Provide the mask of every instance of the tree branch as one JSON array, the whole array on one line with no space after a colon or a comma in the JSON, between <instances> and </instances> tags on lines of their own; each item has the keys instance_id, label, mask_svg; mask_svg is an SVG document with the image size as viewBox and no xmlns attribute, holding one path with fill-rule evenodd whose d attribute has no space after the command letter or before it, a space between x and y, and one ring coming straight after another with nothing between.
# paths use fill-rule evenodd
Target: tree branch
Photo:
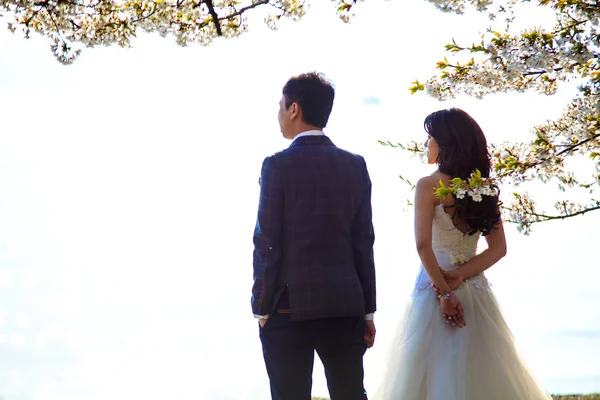
<instances>
[{"instance_id":1,"label":"tree branch","mask_svg":"<svg viewBox=\"0 0 600 400\"><path fill-rule=\"evenodd\" d=\"M45 6L44 4L44 6L45 10L53 24L55 28L55 30L57 34L60 38L65 45L67 43L63 37L62 36L59 28L53 16L51 11L47 9L47 1Z\"/></svg>"},{"instance_id":2,"label":"tree branch","mask_svg":"<svg viewBox=\"0 0 600 400\"><path fill-rule=\"evenodd\" d=\"M593 136L577 143L572 145L557 153L557 157L565 153L570 152L580 146L588 142L596 139L600 137L600 134L597 134Z\"/></svg>"},{"instance_id":3,"label":"tree branch","mask_svg":"<svg viewBox=\"0 0 600 400\"><path fill-rule=\"evenodd\" d=\"M523 72L523 76L540 75L546 74L547 72L546 70L542 70L540 71L532 71L524 73ZM565 68L559 67L561 68L556 68L555 67L554 72L559 72L563 70Z\"/></svg>"},{"instance_id":4,"label":"tree branch","mask_svg":"<svg viewBox=\"0 0 600 400\"><path fill-rule=\"evenodd\" d=\"M143 21L149 18L155 14L157 12L158 8L158 7L155 6L153 10L147 15L131 21L133 23L137 23L141 21ZM123 23L120 24L123 25ZM108 25L110 25L109 23Z\"/></svg>"},{"instance_id":5,"label":"tree branch","mask_svg":"<svg viewBox=\"0 0 600 400\"><path fill-rule=\"evenodd\" d=\"M210 14L212 18L212 20L215 25L218 36L222 36L222 30L220 24L218 15L215 10L213 5L212 0L204 0L203 3L207 5Z\"/></svg>"},{"instance_id":6,"label":"tree branch","mask_svg":"<svg viewBox=\"0 0 600 400\"><path fill-rule=\"evenodd\" d=\"M598 206L589 207L571 214L561 215L553 215L555 216L550 215L534 213L526 213L540 218L543 218L543 221L538 221L540 222L552 220L562 220L580 215L584 214L591 211L600 210L600 205L596 205Z\"/></svg>"},{"instance_id":7,"label":"tree branch","mask_svg":"<svg viewBox=\"0 0 600 400\"><path fill-rule=\"evenodd\" d=\"M255 8L259 6L268 4L270 0L260 0L258 1L257 1L251 5L244 7L237 11L224 17L219 18L219 20L225 20L230 19L239 15L240 15L249 10Z\"/></svg>"},{"instance_id":8,"label":"tree branch","mask_svg":"<svg viewBox=\"0 0 600 400\"><path fill-rule=\"evenodd\" d=\"M570 145L556 154L556 158L570 152L576 149L582 145L590 141L600 138L600 134L595 134L589 138L572 145ZM543 158L536 162L526 165L523 170L513 169L509 170L504 174L500 177L506 176L517 173L524 173L525 171L535 167L549 161L551 158ZM515 157L511 152L510 154Z\"/></svg>"}]
</instances>

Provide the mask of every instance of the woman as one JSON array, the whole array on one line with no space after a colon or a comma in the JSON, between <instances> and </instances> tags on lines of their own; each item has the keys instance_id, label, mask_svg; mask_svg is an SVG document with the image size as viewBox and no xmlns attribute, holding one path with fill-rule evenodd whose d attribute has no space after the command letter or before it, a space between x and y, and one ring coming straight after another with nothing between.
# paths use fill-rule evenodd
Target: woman
<instances>
[{"instance_id":1,"label":"woman","mask_svg":"<svg viewBox=\"0 0 600 400\"><path fill-rule=\"evenodd\" d=\"M495 298L483 273L506 254L506 243L499 210L498 191L488 179L491 167L485 136L477 123L464 111L454 108L435 112L427 117L424 124L428 137L426 144L428 163L439 165L436 173L418 180L415 198L415 231L416 245L422 263L406 318L393 344L388 369L376 398L384 400L544 400L551 399L537 384L519 357L510 332L500 312ZM478 240L483 234L489 248L476 255Z\"/></svg>"}]
</instances>

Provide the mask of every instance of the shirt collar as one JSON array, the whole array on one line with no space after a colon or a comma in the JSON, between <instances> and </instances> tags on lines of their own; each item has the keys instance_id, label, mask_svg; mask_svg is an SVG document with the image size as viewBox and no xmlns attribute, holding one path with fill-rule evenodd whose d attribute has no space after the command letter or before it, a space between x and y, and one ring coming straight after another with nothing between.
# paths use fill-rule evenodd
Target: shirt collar
<instances>
[{"instance_id":1,"label":"shirt collar","mask_svg":"<svg viewBox=\"0 0 600 400\"><path fill-rule=\"evenodd\" d=\"M295 137L292 141L293 144L295 140L301 137L310 136L323 136L325 135L323 131L317 130L310 130L308 131L302 132Z\"/></svg>"}]
</instances>

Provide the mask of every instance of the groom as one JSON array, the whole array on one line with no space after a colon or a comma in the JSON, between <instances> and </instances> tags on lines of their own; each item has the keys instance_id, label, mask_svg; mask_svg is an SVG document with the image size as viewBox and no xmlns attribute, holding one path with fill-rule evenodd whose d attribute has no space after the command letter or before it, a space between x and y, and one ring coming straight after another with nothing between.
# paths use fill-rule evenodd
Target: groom
<instances>
[{"instance_id":1,"label":"groom","mask_svg":"<svg viewBox=\"0 0 600 400\"><path fill-rule=\"evenodd\" d=\"M258 215L254 235L254 284L252 290L252 309L260 324L260 337L273 400L310 400L315 350L324 365L331 400L367 400L363 382L363 356L367 348L373 345L376 333L372 315L375 311L375 274L373 254L374 235L371 211L371 184L364 158L337 148L323 132L333 107L334 87L321 74L310 73L292 77L283 88L278 118L283 137L293 141L288 148L265 159L261 170Z\"/></svg>"}]
</instances>

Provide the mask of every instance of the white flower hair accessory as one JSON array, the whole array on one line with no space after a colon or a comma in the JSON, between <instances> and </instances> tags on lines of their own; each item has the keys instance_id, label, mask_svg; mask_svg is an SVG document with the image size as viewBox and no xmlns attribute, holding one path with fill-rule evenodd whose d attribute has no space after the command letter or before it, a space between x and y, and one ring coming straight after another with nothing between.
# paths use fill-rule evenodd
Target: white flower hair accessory
<instances>
[{"instance_id":1,"label":"white flower hair accessory","mask_svg":"<svg viewBox=\"0 0 600 400\"><path fill-rule=\"evenodd\" d=\"M476 169L467 180L457 177L452 179L448 188L440 179L439 186L435 190L435 196L439 198L443 198L451 194L457 197L455 198L462 199L468 195L476 202L480 202L483 200L483 196L488 196L493 197L498 196L499 192L496 184L493 179L482 177L480 170Z\"/></svg>"}]
</instances>

